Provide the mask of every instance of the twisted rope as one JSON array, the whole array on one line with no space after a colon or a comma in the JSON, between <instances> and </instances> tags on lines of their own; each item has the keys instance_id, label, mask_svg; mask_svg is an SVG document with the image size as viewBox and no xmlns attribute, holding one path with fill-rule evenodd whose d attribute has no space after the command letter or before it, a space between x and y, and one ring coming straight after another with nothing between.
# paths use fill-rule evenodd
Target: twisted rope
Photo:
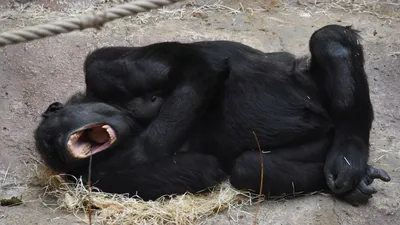
<instances>
[{"instance_id":1,"label":"twisted rope","mask_svg":"<svg viewBox=\"0 0 400 225\"><path fill-rule=\"evenodd\" d=\"M63 33L67 33L76 30L83 30L89 28L96 28L98 29L106 23L116 19L122 18L128 16L134 15L141 12L145 12L178 2L183 0L139 0L137 1L133 1L129 3L119 5L103 11L93 12L80 17L68 19L63 21L58 21L46 24L28 27L19 30L0 33L0 47L34 40L57 35Z\"/></svg>"}]
</instances>

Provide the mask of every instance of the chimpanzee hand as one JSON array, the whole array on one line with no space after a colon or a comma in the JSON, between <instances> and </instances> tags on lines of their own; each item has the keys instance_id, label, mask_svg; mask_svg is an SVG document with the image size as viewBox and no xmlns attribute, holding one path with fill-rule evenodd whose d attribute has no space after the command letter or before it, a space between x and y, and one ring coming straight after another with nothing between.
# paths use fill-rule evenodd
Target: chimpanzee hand
<instances>
[{"instance_id":1,"label":"chimpanzee hand","mask_svg":"<svg viewBox=\"0 0 400 225\"><path fill-rule=\"evenodd\" d=\"M350 139L343 137L335 140L326 160L324 171L327 184L333 193L338 194L343 194L357 187L361 180L364 174L367 167L368 153L368 148L361 140L357 138L352 138Z\"/></svg>"},{"instance_id":2,"label":"chimpanzee hand","mask_svg":"<svg viewBox=\"0 0 400 225\"><path fill-rule=\"evenodd\" d=\"M366 204L371 197L372 199L372 195L376 193L377 192L375 188L370 185L373 183L374 179L379 179L385 182L389 182L391 179L387 172L381 169L368 165L364 175L357 187L353 190L347 194L345 194L342 198L354 206L358 206L360 204Z\"/></svg>"}]
</instances>

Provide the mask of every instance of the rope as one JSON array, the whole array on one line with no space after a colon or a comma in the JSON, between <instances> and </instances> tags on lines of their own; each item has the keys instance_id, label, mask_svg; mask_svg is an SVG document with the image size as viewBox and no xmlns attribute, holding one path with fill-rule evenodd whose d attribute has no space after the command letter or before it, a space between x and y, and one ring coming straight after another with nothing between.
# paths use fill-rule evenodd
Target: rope
<instances>
[{"instance_id":1,"label":"rope","mask_svg":"<svg viewBox=\"0 0 400 225\"><path fill-rule=\"evenodd\" d=\"M58 21L46 24L28 27L19 30L0 33L0 47L21 43L52 36L58 35L58 34L71 32L75 30L83 30L89 28L94 28L98 29L106 23L124 17L134 15L141 12L145 12L178 2L183 0L137 0L139 1L134 1L111 8L104 11L93 12L80 17L68 19L62 21Z\"/></svg>"}]
</instances>

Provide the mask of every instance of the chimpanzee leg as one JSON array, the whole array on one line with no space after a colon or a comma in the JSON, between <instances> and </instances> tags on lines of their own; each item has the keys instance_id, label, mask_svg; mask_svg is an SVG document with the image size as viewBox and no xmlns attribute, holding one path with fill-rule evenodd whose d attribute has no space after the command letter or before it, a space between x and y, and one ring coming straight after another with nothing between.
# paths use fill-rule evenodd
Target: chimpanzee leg
<instances>
[{"instance_id":1,"label":"chimpanzee leg","mask_svg":"<svg viewBox=\"0 0 400 225\"><path fill-rule=\"evenodd\" d=\"M284 148L271 150L270 152L262 154L264 171L263 176L263 194L274 196L285 194L290 194L294 192L310 192L324 189L327 187L323 170L325 162L325 158L331 142L329 138L322 139L299 146L292 146ZM231 184L236 188L241 189L248 189L259 193L261 169L260 155L259 151L249 151L243 153L236 161L230 179Z\"/></svg>"},{"instance_id":2,"label":"chimpanzee leg","mask_svg":"<svg viewBox=\"0 0 400 225\"><path fill-rule=\"evenodd\" d=\"M93 185L105 192L118 193L122 194L127 193L131 195L137 195L145 200L154 200L164 195L181 194L187 192L196 193L213 187L227 178L227 175L223 172L217 159L213 156L194 153L179 153L173 156L164 158L150 163L137 166L130 164L123 165L124 161L119 159L118 157L114 158L115 164L110 164L105 168L101 162L92 168L92 179Z\"/></svg>"},{"instance_id":3,"label":"chimpanzee leg","mask_svg":"<svg viewBox=\"0 0 400 225\"><path fill-rule=\"evenodd\" d=\"M373 108L370 99L369 89L367 77L364 68L364 61L363 48L359 41L359 37L356 31L348 27L336 25L330 25L317 30L312 36L310 40L310 49L312 57L310 70L313 77L325 92L328 112L333 120L335 128L335 133L333 143L328 154L324 170L328 186L335 194L345 194L355 189L360 182L367 169L367 163L369 155L369 143L370 131L373 119Z\"/></svg>"},{"instance_id":4,"label":"chimpanzee leg","mask_svg":"<svg viewBox=\"0 0 400 225\"><path fill-rule=\"evenodd\" d=\"M264 170L263 177L263 188L262 193L266 195L275 196L300 192L311 192L329 188L325 182L324 169L325 158L329 151L331 144L331 138L324 138L307 144L272 150L271 152L262 154ZM242 189L248 189L258 193L261 181L261 165L259 152L254 151L250 151L242 154L237 160L231 175L230 181L235 188ZM367 202L376 191L372 185L374 179L379 179L386 182L390 181L390 177L384 170L368 165L367 169L362 175L362 179L354 189L345 195L337 196L353 205L363 204Z\"/></svg>"}]
</instances>

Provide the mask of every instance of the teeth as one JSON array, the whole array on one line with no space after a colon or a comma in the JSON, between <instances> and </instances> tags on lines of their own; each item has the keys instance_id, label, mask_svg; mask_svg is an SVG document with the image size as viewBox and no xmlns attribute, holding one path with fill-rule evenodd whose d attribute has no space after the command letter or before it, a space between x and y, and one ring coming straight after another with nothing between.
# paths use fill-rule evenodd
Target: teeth
<instances>
[{"instance_id":1,"label":"teeth","mask_svg":"<svg viewBox=\"0 0 400 225\"><path fill-rule=\"evenodd\" d=\"M101 128L106 129L107 133L109 134L110 140L109 139L110 144L114 143L116 141L116 137L115 133L112 128L108 125L101 126L103 127Z\"/></svg>"},{"instance_id":2,"label":"teeth","mask_svg":"<svg viewBox=\"0 0 400 225\"><path fill-rule=\"evenodd\" d=\"M116 138L115 137L111 137L110 140L110 144L113 144L116 140Z\"/></svg>"},{"instance_id":3,"label":"teeth","mask_svg":"<svg viewBox=\"0 0 400 225\"><path fill-rule=\"evenodd\" d=\"M73 154L74 157L77 157L77 155L76 155L74 150L73 152L74 146L72 142L68 142L68 144L67 145L69 150L71 154Z\"/></svg>"},{"instance_id":4,"label":"teeth","mask_svg":"<svg viewBox=\"0 0 400 225\"><path fill-rule=\"evenodd\" d=\"M83 131L79 131L70 136L70 140L72 141L76 141L78 139L80 139L78 138L82 135Z\"/></svg>"},{"instance_id":5,"label":"teeth","mask_svg":"<svg viewBox=\"0 0 400 225\"><path fill-rule=\"evenodd\" d=\"M89 144L87 144L84 148L81 154L82 155L84 156L88 154L91 149L91 145Z\"/></svg>"},{"instance_id":6,"label":"teeth","mask_svg":"<svg viewBox=\"0 0 400 225\"><path fill-rule=\"evenodd\" d=\"M78 139L79 138L77 134L73 134L72 136L71 134L70 140L74 141Z\"/></svg>"},{"instance_id":7,"label":"teeth","mask_svg":"<svg viewBox=\"0 0 400 225\"><path fill-rule=\"evenodd\" d=\"M81 144L79 144L78 140L82 135L84 131L84 130L75 133L71 135L69 140L67 144L68 150L72 153L74 157L79 158L85 158L90 152L92 148L92 144L87 144L82 148L81 149ZM110 143L108 144L113 144L117 139L115 131L108 125L103 125L102 128L106 130L108 134L109 138L108 142ZM80 152L81 153L78 153L76 148L79 148Z\"/></svg>"},{"instance_id":8,"label":"teeth","mask_svg":"<svg viewBox=\"0 0 400 225\"><path fill-rule=\"evenodd\" d=\"M67 146L70 151L73 149L73 146L71 141L68 141Z\"/></svg>"}]
</instances>

